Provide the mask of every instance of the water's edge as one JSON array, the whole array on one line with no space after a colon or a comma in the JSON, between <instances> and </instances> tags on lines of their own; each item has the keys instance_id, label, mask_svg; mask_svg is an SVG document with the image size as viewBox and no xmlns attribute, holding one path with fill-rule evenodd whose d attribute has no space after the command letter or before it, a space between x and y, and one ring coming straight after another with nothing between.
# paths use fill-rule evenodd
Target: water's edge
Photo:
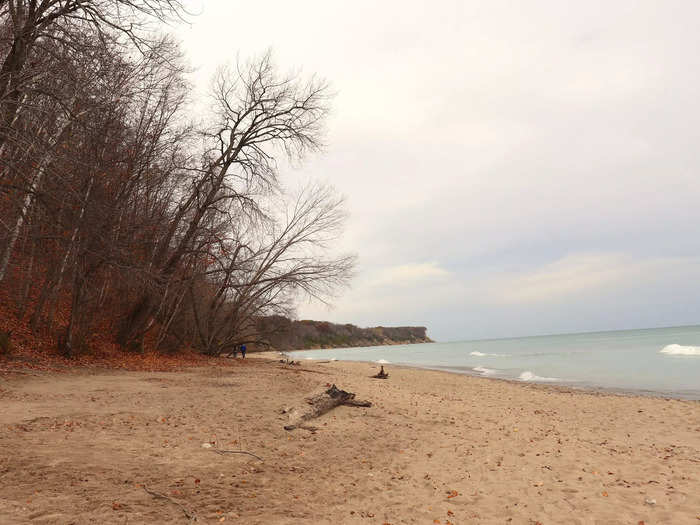
<instances>
[{"instance_id":1,"label":"water's edge","mask_svg":"<svg viewBox=\"0 0 700 525\"><path fill-rule=\"evenodd\" d=\"M375 366L378 370L381 365L403 369L423 370L464 376L487 381L504 382L530 388L553 391L560 393L578 393L590 395L611 395L627 397L638 397L685 401L700 403L700 395L695 393L686 393L682 391L664 391L608 387L579 382L574 385L570 382L548 382L524 381L512 378L496 377L490 377L468 370L459 370L454 368L437 366L423 366L410 363L393 362L389 363L382 363L374 361L314 358L303 358L313 363L319 361L345 363L361 363ZM296 350L287 352L278 352L280 356L293 360L295 352L302 352L307 350Z\"/></svg>"}]
</instances>

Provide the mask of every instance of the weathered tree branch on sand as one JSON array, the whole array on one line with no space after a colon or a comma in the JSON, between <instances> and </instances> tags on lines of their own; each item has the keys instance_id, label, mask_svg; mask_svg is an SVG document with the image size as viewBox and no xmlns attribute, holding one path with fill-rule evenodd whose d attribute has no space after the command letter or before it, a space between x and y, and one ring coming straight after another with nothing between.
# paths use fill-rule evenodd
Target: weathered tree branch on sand
<instances>
[{"instance_id":1,"label":"weathered tree branch on sand","mask_svg":"<svg viewBox=\"0 0 700 525\"><path fill-rule=\"evenodd\" d=\"M357 400L351 399L344 402L343 405L347 406L356 407L371 407L372 403L368 401L362 400Z\"/></svg>"},{"instance_id":2,"label":"weathered tree branch on sand","mask_svg":"<svg viewBox=\"0 0 700 525\"><path fill-rule=\"evenodd\" d=\"M231 454L242 454L251 456L261 461L265 461L262 458L252 453L245 451L236 451L217 449L214 448L209 450L216 453L220 455Z\"/></svg>"},{"instance_id":3,"label":"weathered tree branch on sand","mask_svg":"<svg viewBox=\"0 0 700 525\"><path fill-rule=\"evenodd\" d=\"M324 375L331 375L327 372L317 370L302 368L295 368L281 367L277 367L281 370L283 370L292 371L298 373L304 372L313 373Z\"/></svg>"},{"instance_id":4,"label":"weathered tree branch on sand","mask_svg":"<svg viewBox=\"0 0 700 525\"><path fill-rule=\"evenodd\" d=\"M285 430L293 430L297 428L301 428L312 431L316 431L315 427L304 426L303 423L326 413L336 407L342 405L361 407L371 407L371 402L356 400L354 393L338 389L334 383L330 388L319 394L313 396L307 400L309 407L297 407L290 410L285 410L289 415L290 423L284 426Z\"/></svg>"},{"instance_id":5,"label":"weathered tree branch on sand","mask_svg":"<svg viewBox=\"0 0 700 525\"><path fill-rule=\"evenodd\" d=\"M198 518L193 512L188 510L184 505L166 495L149 489L143 484L143 489L149 494L155 498L164 499L178 506L190 522L191 523L196 522Z\"/></svg>"},{"instance_id":6,"label":"weathered tree branch on sand","mask_svg":"<svg viewBox=\"0 0 700 525\"><path fill-rule=\"evenodd\" d=\"M375 375L371 376L373 378L383 379L387 379L389 376L389 374L384 371L383 365L382 364L380 372Z\"/></svg>"}]
</instances>

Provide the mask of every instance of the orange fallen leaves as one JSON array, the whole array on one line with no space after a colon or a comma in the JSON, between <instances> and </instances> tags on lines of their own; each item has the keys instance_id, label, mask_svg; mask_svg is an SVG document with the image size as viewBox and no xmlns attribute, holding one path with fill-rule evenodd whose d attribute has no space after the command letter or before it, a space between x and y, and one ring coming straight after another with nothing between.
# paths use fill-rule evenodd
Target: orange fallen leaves
<instances>
[{"instance_id":1,"label":"orange fallen leaves","mask_svg":"<svg viewBox=\"0 0 700 525\"><path fill-rule=\"evenodd\" d=\"M447 492L448 494L447 498L450 499L458 496L459 494L456 490L452 490Z\"/></svg>"},{"instance_id":2,"label":"orange fallen leaves","mask_svg":"<svg viewBox=\"0 0 700 525\"><path fill-rule=\"evenodd\" d=\"M151 372L160 371L174 371L214 363L220 366L240 366L230 360L204 356L186 348L174 355L167 355L152 351L146 341L146 350L143 354L127 352L113 342L114 336L110 312L105 312L105 319L97 319L94 332L85 339L90 352L68 360L57 352L57 332L64 330L69 306L61 303L56 312L56 325L53 333L47 331L31 332L28 318L18 319L14 311L8 306L12 303L0 290L0 328L12 331L12 341L11 360L3 360L0 373L15 373L27 370L42 372L62 373L71 372L78 368L114 369Z\"/></svg>"}]
</instances>

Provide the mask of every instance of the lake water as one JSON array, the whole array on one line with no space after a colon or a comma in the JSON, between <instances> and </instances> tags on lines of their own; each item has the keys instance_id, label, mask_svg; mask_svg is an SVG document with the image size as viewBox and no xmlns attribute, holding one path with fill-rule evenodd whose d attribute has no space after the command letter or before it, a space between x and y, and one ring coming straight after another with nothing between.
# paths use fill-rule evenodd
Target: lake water
<instances>
[{"instance_id":1,"label":"lake water","mask_svg":"<svg viewBox=\"0 0 700 525\"><path fill-rule=\"evenodd\" d=\"M576 387L611 389L644 394L661 395L687 399L700 400L700 326L679 327L538 336L514 338L406 345L298 351L288 353L295 359L366 361L443 370L480 376L529 382L558 384Z\"/></svg>"}]
</instances>

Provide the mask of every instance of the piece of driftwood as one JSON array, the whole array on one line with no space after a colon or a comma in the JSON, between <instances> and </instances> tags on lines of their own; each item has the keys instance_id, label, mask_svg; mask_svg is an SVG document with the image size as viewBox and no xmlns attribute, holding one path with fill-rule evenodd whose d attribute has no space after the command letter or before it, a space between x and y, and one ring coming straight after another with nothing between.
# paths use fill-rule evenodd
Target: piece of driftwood
<instances>
[{"instance_id":1,"label":"piece of driftwood","mask_svg":"<svg viewBox=\"0 0 700 525\"><path fill-rule=\"evenodd\" d=\"M383 365L382 364L380 372L370 377L374 378L383 379L387 379L389 376L389 374L384 371Z\"/></svg>"},{"instance_id":2,"label":"piece of driftwood","mask_svg":"<svg viewBox=\"0 0 700 525\"><path fill-rule=\"evenodd\" d=\"M156 498L166 500L174 504L179 507L191 524L198 521L197 515L193 512L187 509L184 505L172 498L166 495L149 489L143 484L143 488L147 493Z\"/></svg>"},{"instance_id":3,"label":"piece of driftwood","mask_svg":"<svg viewBox=\"0 0 700 525\"><path fill-rule=\"evenodd\" d=\"M248 455L253 457L261 461L265 461L262 458L252 453L245 451L240 451L242 450L237 451L217 449L212 447L211 451L216 453L220 455L231 454L235 454Z\"/></svg>"},{"instance_id":4,"label":"piece of driftwood","mask_svg":"<svg viewBox=\"0 0 700 525\"><path fill-rule=\"evenodd\" d=\"M297 428L303 428L308 430L315 431L315 427L305 426L303 423L320 416L328 412L337 406L344 405L358 407L371 407L371 402L367 401L356 400L354 393L338 389L334 383L330 388L319 394L313 396L307 399L307 406L297 407L284 411L289 414L290 423L284 426L285 430L293 430Z\"/></svg>"}]
</instances>

